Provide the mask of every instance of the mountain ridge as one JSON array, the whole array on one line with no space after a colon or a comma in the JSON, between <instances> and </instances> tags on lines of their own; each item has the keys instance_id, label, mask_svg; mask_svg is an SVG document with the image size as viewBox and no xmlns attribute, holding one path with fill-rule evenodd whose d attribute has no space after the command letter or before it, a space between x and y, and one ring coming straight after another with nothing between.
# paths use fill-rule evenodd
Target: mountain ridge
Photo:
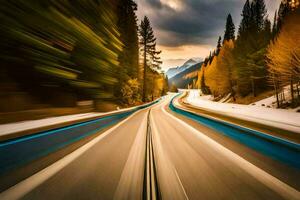
<instances>
[{"instance_id":1,"label":"mountain ridge","mask_svg":"<svg viewBox=\"0 0 300 200\"><path fill-rule=\"evenodd\" d=\"M198 63L198 62L191 58L192 59L187 60L182 66L178 66L173 68L169 68L167 72L166 73L166 74L168 77L170 79L180 73L184 71L190 67Z\"/></svg>"},{"instance_id":2,"label":"mountain ridge","mask_svg":"<svg viewBox=\"0 0 300 200\"><path fill-rule=\"evenodd\" d=\"M203 62L199 62L189 67L183 71L182 71L169 79L168 80L169 86L174 85L178 88L184 89L189 87L188 86L188 85L193 84L194 80L196 81L198 77L198 73L200 70L202 66Z\"/></svg>"}]
</instances>

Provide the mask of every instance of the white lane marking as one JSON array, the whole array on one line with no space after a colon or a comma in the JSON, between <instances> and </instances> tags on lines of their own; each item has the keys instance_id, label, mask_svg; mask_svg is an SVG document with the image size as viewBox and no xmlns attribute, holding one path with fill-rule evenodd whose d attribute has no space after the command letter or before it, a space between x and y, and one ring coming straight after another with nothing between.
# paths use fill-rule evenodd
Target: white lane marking
<instances>
[{"instance_id":1,"label":"white lane marking","mask_svg":"<svg viewBox=\"0 0 300 200\"><path fill-rule=\"evenodd\" d=\"M165 114L172 118L176 121L184 126L188 129L200 139L216 150L221 154L222 154L252 176L274 191L276 192L283 197L287 199L294 200L300 200L300 192L283 182L264 171L246 160L228 149L223 146L207 136L185 122L177 118L169 113L165 110L164 106L162 106L161 109Z\"/></svg>"},{"instance_id":2,"label":"white lane marking","mask_svg":"<svg viewBox=\"0 0 300 200\"><path fill-rule=\"evenodd\" d=\"M12 200L19 199L24 196L50 178L61 170L88 150L100 141L119 127L128 121L137 114L146 109L142 109L133 114L113 127L89 142L61 159L44 169L15 185L0 194L0 199L3 200Z\"/></svg>"},{"instance_id":3,"label":"white lane marking","mask_svg":"<svg viewBox=\"0 0 300 200\"><path fill-rule=\"evenodd\" d=\"M117 187L116 191L114 195L114 200L138 199L142 199L143 184L144 168L145 150L146 142L147 122L148 110L145 114L142 120L142 122L137 132L134 142L132 146L127 160Z\"/></svg>"},{"instance_id":4,"label":"white lane marking","mask_svg":"<svg viewBox=\"0 0 300 200\"><path fill-rule=\"evenodd\" d=\"M190 200L189 199L186 192L184 187L178 174L177 171L174 166L173 166L176 177L184 193L184 195L186 199L186 200Z\"/></svg>"}]
</instances>

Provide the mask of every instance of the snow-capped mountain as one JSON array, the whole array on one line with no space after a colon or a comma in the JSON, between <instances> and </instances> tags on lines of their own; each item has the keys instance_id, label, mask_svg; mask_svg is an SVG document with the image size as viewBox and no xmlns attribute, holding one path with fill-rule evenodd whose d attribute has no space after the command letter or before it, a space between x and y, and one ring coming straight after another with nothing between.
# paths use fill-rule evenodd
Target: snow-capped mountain
<instances>
[{"instance_id":1,"label":"snow-capped mountain","mask_svg":"<svg viewBox=\"0 0 300 200\"><path fill-rule=\"evenodd\" d=\"M166 74L167 75L169 79L184 71L190 67L198 63L198 62L193 59L189 59L189 60L185 62L182 66L178 67L172 68L169 69Z\"/></svg>"}]
</instances>

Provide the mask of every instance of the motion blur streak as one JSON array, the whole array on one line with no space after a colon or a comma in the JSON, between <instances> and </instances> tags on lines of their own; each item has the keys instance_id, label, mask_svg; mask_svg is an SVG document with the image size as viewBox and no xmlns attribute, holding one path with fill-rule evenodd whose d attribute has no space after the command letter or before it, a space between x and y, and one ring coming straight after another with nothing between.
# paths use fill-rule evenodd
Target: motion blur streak
<instances>
[{"instance_id":1,"label":"motion blur streak","mask_svg":"<svg viewBox=\"0 0 300 200\"><path fill-rule=\"evenodd\" d=\"M0 54L3 68L1 70L2 75L15 79L26 88L30 88L34 91L38 90L43 93L41 89L47 85L49 90L54 87L55 90L75 91L79 92L81 96L87 95L97 98L106 98L112 96L113 86L117 81L115 72L119 63L118 56L122 49L122 44L120 40L120 35L117 29L115 12L113 12L113 2L108 0L66 1L55 0L47 1L38 1L30 0L26 1L18 0L13 1L5 1L1 2L0 11L0 17L1 21L0 28L1 35L0 42ZM59 88L56 86L62 86L65 88Z\"/></svg>"}]
</instances>

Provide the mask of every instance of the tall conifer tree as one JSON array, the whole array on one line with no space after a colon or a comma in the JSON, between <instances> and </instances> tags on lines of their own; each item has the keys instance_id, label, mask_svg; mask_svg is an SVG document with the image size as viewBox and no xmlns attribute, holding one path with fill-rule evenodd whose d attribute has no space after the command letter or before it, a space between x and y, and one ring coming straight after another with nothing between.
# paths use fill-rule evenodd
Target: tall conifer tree
<instances>
[{"instance_id":1,"label":"tall conifer tree","mask_svg":"<svg viewBox=\"0 0 300 200\"><path fill-rule=\"evenodd\" d=\"M230 13L227 17L225 32L224 36L223 43L226 41L233 40L235 39L235 26L233 22L231 14Z\"/></svg>"},{"instance_id":2,"label":"tall conifer tree","mask_svg":"<svg viewBox=\"0 0 300 200\"><path fill-rule=\"evenodd\" d=\"M217 57L220 52L222 46L221 42L222 44L222 39L220 35L219 38L220 39L218 39L216 52L215 53Z\"/></svg>"},{"instance_id":3,"label":"tall conifer tree","mask_svg":"<svg viewBox=\"0 0 300 200\"><path fill-rule=\"evenodd\" d=\"M156 39L154 35L154 33L149 21L148 17L145 16L143 20L141 22L139 29L140 40L141 50L143 53L143 92L142 99L144 102L147 101L147 68L157 68L161 62L159 57L158 57L161 52L156 50Z\"/></svg>"},{"instance_id":4,"label":"tall conifer tree","mask_svg":"<svg viewBox=\"0 0 300 200\"><path fill-rule=\"evenodd\" d=\"M138 29L137 22L137 18L135 12L137 9L137 4L132 0L119 0L117 8L118 12L118 28L120 32L120 37L123 44L123 51L119 56L119 60L120 64L116 72L118 75L119 84L117 85L115 90L116 96L120 96L120 90L123 84L129 79L137 79L139 71L139 56L138 35L137 31Z\"/></svg>"}]
</instances>

